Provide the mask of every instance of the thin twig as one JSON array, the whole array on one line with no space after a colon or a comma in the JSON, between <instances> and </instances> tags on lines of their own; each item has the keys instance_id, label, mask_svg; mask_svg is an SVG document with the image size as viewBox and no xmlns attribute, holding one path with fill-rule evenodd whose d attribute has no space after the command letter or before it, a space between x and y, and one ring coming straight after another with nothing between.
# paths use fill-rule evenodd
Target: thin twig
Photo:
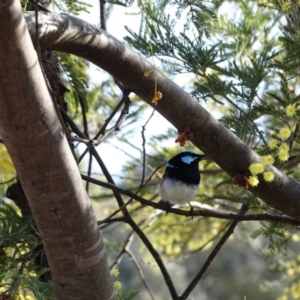
<instances>
[{"instance_id":1,"label":"thin twig","mask_svg":"<svg viewBox=\"0 0 300 300\"><path fill-rule=\"evenodd\" d=\"M85 102L83 98L79 94L79 102L81 107L82 113L83 123L84 133L87 138L89 138L88 128L88 124L86 115L86 111Z\"/></svg>"},{"instance_id":2,"label":"thin twig","mask_svg":"<svg viewBox=\"0 0 300 300\"><path fill-rule=\"evenodd\" d=\"M168 288L172 298L174 299L178 296L172 280L159 254L144 233L135 222L130 215L125 206L122 210L123 215L126 219L126 221L140 238L156 262L165 280L165 282ZM112 178L100 156L99 155L98 162L100 167L109 184L114 186L114 182ZM119 191L113 189L114 195L118 203L119 207L123 206L124 202Z\"/></svg>"},{"instance_id":3,"label":"thin twig","mask_svg":"<svg viewBox=\"0 0 300 300\"><path fill-rule=\"evenodd\" d=\"M107 223L111 218L121 211L127 206L131 203L132 203L133 199L132 198L130 199L120 207L111 214L106 218L102 220L97 222L99 226L100 225L104 223Z\"/></svg>"},{"instance_id":4,"label":"thin twig","mask_svg":"<svg viewBox=\"0 0 300 300\"><path fill-rule=\"evenodd\" d=\"M115 186L113 180L93 145L91 145L91 152L95 157L101 168L108 182L99 184L101 182L83 175L83 178L99 185L112 189L119 205L119 207L123 207L122 210L124 217L125 222L128 223L141 239L145 246L149 251L152 255L160 269L162 273L171 295L173 299L177 299L178 296L171 278L159 254L150 242L144 233L134 221L131 217L125 206L123 208L124 202L120 194L121 193L133 198L137 200L143 204L152 206L156 208L160 208L158 204L152 203L128 191L119 188ZM170 211L176 213L188 216L191 216L191 213L171 208ZM222 215L229 218L226 219L235 219L237 215L231 214L224 214ZM208 214L216 214L216 212L206 210L207 214L206 216L211 216ZM294 219L288 218L288 221L292 220L292 223L296 221L299 226L300 222ZM193 212L193 215L202 215L198 213L204 211L204 210ZM284 218L280 218L276 221L282 222ZM221 214L218 211L217 214ZM84 135L81 133L82 137Z\"/></svg>"},{"instance_id":5,"label":"thin twig","mask_svg":"<svg viewBox=\"0 0 300 300\"><path fill-rule=\"evenodd\" d=\"M30 225L31 219L30 219L25 222L25 223L21 228L14 232L8 234L0 235L1 240L2 239L10 237L18 236L19 235L23 232L28 228L30 227Z\"/></svg>"},{"instance_id":6,"label":"thin twig","mask_svg":"<svg viewBox=\"0 0 300 300\"><path fill-rule=\"evenodd\" d=\"M93 178L89 178L85 175L81 175L84 180L89 180L90 182L100 186L105 187L117 192L125 195L134 199L142 204L171 213L188 217L194 217L198 216L207 217L212 217L220 219L234 220L241 221L271 221L289 224L293 225L300 226L300 221L290 217L266 213L262 214L252 214L242 215L231 213L215 211L216 210L205 209L190 211L183 210L171 207L167 209L163 203L155 203L145 199L127 190L125 190L113 184L105 182L100 181Z\"/></svg>"},{"instance_id":7,"label":"thin twig","mask_svg":"<svg viewBox=\"0 0 300 300\"><path fill-rule=\"evenodd\" d=\"M179 300L186 300L189 295L204 275L210 265L216 256L233 232L239 221L235 220L230 224L228 229L220 240L214 248L208 257L201 269L180 297L176 298ZM246 213L249 207L248 204L242 204L239 213L241 215Z\"/></svg>"},{"instance_id":8,"label":"thin twig","mask_svg":"<svg viewBox=\"0 0 300 300\"><path fill-rule=\"evenodd\" d=\"M143 273L142 269L137 260L132 252L129 248L130 247L126 247L125 250L128 255L132 261L136 268L138 272L142 282L147 290L149 294L151 299L154 300L155 300L155 298L149 286L148 285Z\"/></svg>"},{"instance_id":9,"label":"thin twig","mask_svg":"<svg viewBox=\"0 0 300 300\"><path fill-rule=\"evenodd\" d=\"M252 124L255 128L255 129L257 132L262 141L263 141L264 145L267 145L267 143L263 135L259 129L256 123L250 118L251 119L249 119ZM238 110L244 114L246 116L247 116L246 112L233 102L228 96L224 96L225 99Z\"/></svg>"},{"instance_id":10,"label":"thin twig","mask_svg":"<svg viewBox=\"0 0 300 300\"><path fill-rule=\"evenodd\" d=\"M116 130L119 130L122 121L124 120L125 116L128 112L128 108L131 102L130 101L128 97L130 93L130 91L128 90L124 90L123 92L123 96L121 100L115 108L110 115L105 121L102 127L99 131L95 136L93 140L88 146L82 154L77 161L77 163L81 163L80 162L93 145L97 145L101 143L107 136L110 133ZM121 107L124 102L124 109L123 109L119 118L115 125L110 129L106 130L107 127L110 122ZM93 141L97 140L97 142Z\"/></svg>"},{"instance_id":11,"label":"thin twig","mask_svg":"<svg viewBox=\"0 0 300 300\"><path fill-rule=\"evenodd\" d=\"M293 133L292 132L292 137L290 141L289 148L291 152L295 139L296 141L297 136L299 132L299 124L297 123L295 127L295 129Z\"/></svg>"},{"instance_id":12,"label":"thin twig","mask_svg":"<svg viewBox=\"0 0 300 300\"><path fill-rule=\"evenodd\" d=\"M155 111L155 109L154 108L150 116L146 122L142 127L141 136L142 134L142 153L143 157L142 162L142 170L141 187L144 184L146 164L146 142L145 133L146 127L149 122L153 116Z\"/></svg>"},{"instance_id":13,"label":"thin twig","mask_svg":"<svg viewBox=\"0 0 300 300\"><path fill-rule=\"evenodd\" d=\"M219 230L217 234L216 234L211 238L206 241L202 246L190 252L189 254L194 254L203 250L209 243L214 242L217 237L220 236L223 231L225 231L225 230L228 226L228 224L225 225L227 226L225 226Z\"/></svg>"},{"instance_id":14,"label":"thin twig","mask_svg":"<svg viewBox=\"0 0 300 300\"><path fill-rule=\"evenodd\" d=\"M88 169L87 176L90 176L92 168L93 156L90 152L89 159ZM87 181L86 184L86 190L88 194L89 189L89 185Z\"/></svg>"},{"instance_id":15,"label":"thin twig","mask_svg":"<svg viewBox=\"0 0 300 300\"><path fill-rule=\"evenodd\" d=\"M106 31L107 31L106 16L106 6L105 8L106 1L104 0L99 0L100 8L100 25L101 29L105 30Z\"/></svg>"},{"instance_id":16,"label":"thin twig","mask_svg":"<svg viewBox=\"0 0 300 300\"><path fill-rule=\"evenodd\" d=\"M134 231L132 230L129 234L124 242L124 244L122 248L114 262L110 265L110 270L111 270L115 267L120 264L124 255L126 251L125 250L127 246L128 248L131 244L134 238Z\"/></svg>"},{"instance_id":17,"label":"thin twig","mask_svg":"<svg viewBox=\"0 0 300 300\"><path fill-rule=\"evenodd\" d=\"M113 144L108 141L108 143L114 147L118 150L121 151L127 156L132 159L136 162L137 161L142 163L142 159L140 159L135 156L128 153L129 152L123 149L125 148L121 149L123 148L117 146ZM151 165L147 164L146 165L147 169L152 172L153 172L154 168ZM147 154L146 155L146 156L152 158L152 157ZM141 151L138 147L137 149L140 151ZM128 144L131 146L131 145L129 142ZM125 142L127 142L126 140ZM121 140L122 142L122 139ZM161 176L162 178L162 175ZM140 179L139 180L140 182Z\"/></svg>"}]
</instances>

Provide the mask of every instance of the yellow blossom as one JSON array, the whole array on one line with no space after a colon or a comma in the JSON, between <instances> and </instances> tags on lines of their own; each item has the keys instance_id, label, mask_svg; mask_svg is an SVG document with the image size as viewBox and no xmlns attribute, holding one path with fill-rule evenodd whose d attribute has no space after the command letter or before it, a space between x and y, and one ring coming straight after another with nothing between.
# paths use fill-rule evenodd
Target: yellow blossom
<instances>
[{"instance_id":1,"label":"yellow blossom","mask_svg":"<svg viewBox=\"0 0 300 300\"><path fill-rule=\"evenodd\" d=\"M284 151L285 150L280 150L278 153L278 158L282 161L286 161L288 160L289 156L288 152Z\"/></svg>"},{"instance_id":2,"label":"yellow blossom","mask_svg":"<svg viewBox=\"0 0 300 300\"><path fill-rule=\"evenodd\" d=\"M264 180L267 182L271 182L273 181L275 176L273 172L271 171L267 171L263 173Z\"/></svg>"},{"instance_id":3,"label":"yellow blossom","mask_svg":"<svg viewBox=\"0 0 300 300\"><path fill-rule=\"evenodd\" d=\"M262 173L264 170L264 168L262 164L260 163L252 163L249 167L249 169L251 173L252 175L253 173L253 175Z\"/></svg>"},{"instance_id":4,"label":"yellow blossom","mask_svg":"<svg viewBox=\"0 0 300 300\"><path fill-rule=\"evenodd\" d=\"M113 284L115 290L120 290L122 286L122 283L119 281L115 281Z\"/></svg>"},{"instance_id":5,"label":"yellow blossom","mask_svg":"<svg viewBox=\"0 0 300 300\"><path fill-rule=\"evenodd\" d=\"M119 270L115 268L114 267L111 271L111 276L116 277L119 275Z\"/></svg>"},{"instance_id":6,"label":"yellow blossom","mask_svg":"<svg viewBox=\"0 0 300 300\"><path fill-rule=\"evenodd\" d=\"M294 106L292 105L288 105L286 108L286 115L291 117L292 116L295 114L296 110Z\"/></svg>"},{"instance_id":7,"label":"yellow blossom","mask_svg":"<svg viewBox=\"0 0 300 300\"><path fill-rule=\"evenodd\" d=\"M144 78L148 78L153 70L148 70L143 73L144 77Z\"/></svg>"},{"instance_id":8,"label":"yellow blossom","mask_svg":"<svg viewBox=\"0 0 300 300\"><path fill-rule=\"evenodd\" d=\"M254 176L250 176L249 179L249 184L254 187L258 185L259 181L257 177L258 176L252 175Z\"/></svg>"},{"instance_id":9,"label":"yellow blossom","mask_svg":"<svg viewBox=\"0 0 300 300\"><path fill-rule=\"evenodd\" d=\"M266 156L262 156L261 159L261 163L264 165L272 165L274 162L274 158L270 155L264 155Z\"/></svg>"},{"instance_id":10,"label":"yellow blossom","mask_svg":"<svg viewBox=\"0 0 300 300\"><path fill-rule=\"evenodd\" d=\"M281 6L283 12L287 12L291 10L291 3L288 1L284 2L281 4Z\"/></svg>"},{"instance_id":11,"label":"yellow blossom","mask_svg":"<svg viewBox=\"0 0 300 300\"><path fill-rule=\"evenodd\" d=\"M288 300L287 296L285 295L283 295L278 298L276 299L279 300Z\"/></svg>"},{"instance_id":12,"label":"yellow blossom","mask_svg":"<svg viewBox=\"0 0 300 300\"><path fill-rule=\"evenodd\" d=\"M290 137L291 133L290 129L285 127L286 128L283 128L280 130L278 135L282 141L284 141Z\"/></svg>"},{"instance_id":13,"label":"yellow blossom","mask_svg":"<svg viewBox=\"0 0 300 300\"><path fill-rule=\"evenodd\" d=\"M279 150L289 151L290 149L289 150L289 145L286 143L282 143L280 147L279 146Z\"/></svg>"},{"instance_id":14,"label":"yellow blossom","mask_svg":"<svg viewBox=\"0 0 300 300\"><path fill-rule=\"evenodd\" d=\"M273 139L271 139L268 143L268 147L271 149L273 149L277 148L277 140Z\"/></svg>"},{"instance_id":15,"label":"yellow blossom","mask_svg":"<svg viewBox=\"0 0 300 300\"><path fill-rule=\"evenodd\" d=\"M298 281L297 281L291 285L290 291L292 298L292 299L296 299L298 298L299 300L299 297L298 297L300 293L300 282Z\"/></svg>"},{"instance_id":16,"label":"yellow blossom","mask_svg":"<svg viewBox=\"0 0 300 300\"><path fill-rule=\"evenodd\" d=\"M283 143L279 148L278 152L278 156L281 161L287 161L289 157L289 146L285 143Z\"/></svg>"}]
</instances>

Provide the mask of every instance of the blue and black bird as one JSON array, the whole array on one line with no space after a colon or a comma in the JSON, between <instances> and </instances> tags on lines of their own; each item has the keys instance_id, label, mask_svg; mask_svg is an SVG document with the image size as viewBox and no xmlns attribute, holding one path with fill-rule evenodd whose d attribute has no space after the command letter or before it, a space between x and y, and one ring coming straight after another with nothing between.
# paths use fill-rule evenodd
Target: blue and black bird
<instances>
[{"instance_id":1,"label":"blue and black bird","mask_svg":"<svg viewBox=\"0 0 300 300\"><path fill-rule=\"evenodd\" d=\"M199 186L200 180L199 163L201 159L206 156L203 154L197 154L193 152L189 151L185 151L178 154L169 160L166 166L165 172L162 179L160 187L160 195L163 201L168 202L172 207L172 204L177 204L182 205L188 203L193 200L197 192Z\"/></svg>"}]
</instances>

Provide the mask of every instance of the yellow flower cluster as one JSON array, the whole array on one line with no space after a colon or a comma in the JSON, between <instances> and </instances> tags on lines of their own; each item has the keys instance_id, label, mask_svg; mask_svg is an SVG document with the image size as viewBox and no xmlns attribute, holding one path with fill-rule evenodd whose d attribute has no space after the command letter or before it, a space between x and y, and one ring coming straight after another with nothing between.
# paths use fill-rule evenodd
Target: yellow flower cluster
<instances>
[{"instance_id":1,"label":"yellow flower cluster","mask_svg":"<svg viewBox=\"0 0 300 300\"><path fill-rule=\"evenodd\" d=\"M287 161L289 157L289 150L290 150L288 145L285 143L284 143L279 147L278 154L278 158L282 161Z\"/></svg>"},{"instance_id":2,"label":"yellow flower cluster","mask_svg":"<svg viewBox=\"0 0 300 300\"><path fill-rule=\"evenodd\" d=\"M296 107L295 109L294 105L288 105L286 108L286 115L290 117L294 116L296 112Z\"/></svg>"},{"instance_id":3,"label":"yellow flower cluster","mask_svg":"<svg viewBox=\"0 0 300 300\"><path fill-rule=\"evenodd\" d=\"M261 163L264 165L272 165L274 162L274 158L270 155L264 155L266 156L262 156L261 159Z\"/></svg>"},{"instance_id":4,"label":"yellow flower cluster","mask_svg":"<svg viewBox=\"0 0 300 300\"><path fill-rule=\"evenodd\" d=\"M111 273L112 278L113 277L117 277L119 274L119 270L115 268L113 268L110 273Z\"/></svg>"},{"instance_id":5,"label":"yellow flower cluster","mask_svg":"<svg viewBox=\"0 0 300 300\"><path fill-rule=\"evenodd\" d=\"M253 187L257 186L259 182L258 178L256 177L258 176L253 175L248 178L249 182L249 184Z\"/></svg>"},{"instance_id":6,"label":"yellow flower cluster","mask_svg":"<svg viewBox=\"0 0 300 300\"><path fill-rule=\"evenodd\" d=\"M267 171L263 173L264 180L267 182L271 182L273 181L275 176L273 172L269 171Z\"/></svg>"},{"instance_id":7,"label":"yellow flower cluster","mask_svg":"<svg viewBox=\"0 0 300 300\"><path fill-rule=\"evenodd\" d=\"M290 129L285 127L286 128L283 128L279 131L278 136L281 140L282 142L280 146L278 145L279 143L277 140L273 139L271 139L268 143L268 147L272 150L278 148L277 157L282 161L287 161L289 157L289 152L290 150L288 145L285 141L290 137L292 132L291 131ZM270 161L273 159L273 162L272 162L268 164L273 164L274 160L270 155L269 156ZM264 162L266 161L262 160L262 164L264 164Z\"/></svg>"},{"instance_id":8,"label":"yellow flower cluster","mask_svg":"<svg viewBox=\"0 0 300 300\"><path fill-rule=\"evenodd\" d=\"M249 168L250 171L252 175L254 175L262 173L264 170L264 168L262 164L260 163L252 163Z\"/></svg>"},{"instance_id":9,"label":"yellow flower cluster","mask_svg":"<svg viewBox=\"0 0 300 300\"><path fill-rule=\"evenodd\" d=\"M257 186L259 184L259 180L257 176L259 174L263 173L263 177L266 182L271 182L274 180L275 176L273 172L271 171L265 171L265 167L274 163L274 158L270 155L266 155L261 157L261 162L259 163L253 163L249 166L249 170L251 174L251 175L248 179L249 185L251 185L253 187Z\"/></svg>"},{"instance_id":10,"label":"yellow flower cluster","mask_svg":"<svg viewBox=\"0 0 300 300\"><path fill-rule=\"evenodd\" d=\"M287 140L290 136L291 135L291 131L290 129L285 127L285 128L280 129L279 134L278 133L279 138L283 141Z\"/></svg>"},{"instance_id":11,"label":"yellow flower cluster","mask_svg":"<svg viewBox=\"0 0 300 300\"><path fill-rule=\"evenodd\" d=\"M122 283L119 281L115 281L113 284L115 290L117 290L117 291L121 289L122 287Z\"/></svg>"},{"instance_id":12,"label":"yellow flower cluster","mask_svg":"<svg viewBox=\"0 0 300 300\"><path fill-rule=\"evenodd\" d=\"M268 143L268 147L272 150L277 149L277 155L279 159L284 162L288 160L289 156L290 149L289 145L285 141L291 137L292 133L291 128L285 127L279 130L278 135L273 130L269 133L274 136L277 135L277 138L272 138ZM275 179L275 174L270 171L265 171L265 167L274 163L274 157L271 155L266 155L261 157L260 163L254 163L249 166L249 170L252 175L248 177L249 185L254 186L258 186L259 182L257 175L262 173L263 179L267 182L271 182ZM296 113L297 107L291 104L290 104L285 108L285 112L288 117L293 117Z\"/></svg>"},{"instance_id":13,"label":"yellow flower cluster","mask_svg":"<svg viewBox=\"0 0 300 300\"><path fill-rule=\"evenodd\" d=\"M273 139L271 139L268 143L268 147L272 150L276 148L277 148L277 144L278 144L277 140Z\"/></svg>"}]
</instances>

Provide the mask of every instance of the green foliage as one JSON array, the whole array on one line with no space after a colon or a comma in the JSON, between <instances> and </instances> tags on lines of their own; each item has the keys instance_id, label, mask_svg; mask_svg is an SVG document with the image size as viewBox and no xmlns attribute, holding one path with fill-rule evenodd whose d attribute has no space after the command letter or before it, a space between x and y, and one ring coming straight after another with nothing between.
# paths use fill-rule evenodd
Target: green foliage
<instances>
[{"instance_id":1,"label":"green foliage","mask_svg":"<svg viewBox=\"0 0 300 300\"><path fill-rule=\"evenodd\" d=\"M28 245L36 245L36 239L32 237L32 234L30 234L30 239L28 239L28 235L32 229L30 223L32 220L21 217L17 212L15 207L11 204L6 203L2 200L0 203L0 213L1 221L0 225L1 239L1 245L6 247L17 246L14 250L15 254L13 255L20 255L22 251L26 249ZM27 240L25 244L18 244L20 240L26 240Z\"/></svg>"},{"instance_id":2,"label":"green foliage","mask_svg":"<svg viewBox=\"0 0 300 300\"><path fill-rule=\"evenodd\" d=\"M15 295L24 293L30 295L34 295L38 299L54 299L54 293L52 284L45 284L39 281L38 277L44 270L37 271L37 267L33 264L34 256L34 250L41 242L33 233L36 229L33 220L29 218L22 217L12 203L7 203L2 200L0 203L0 262L0 293L8 292Z\"/></svg>"},{"instance_id":3,"label":"green foliage","mask_svg":"<svg viewBox=\"0 0 300 300\"><path fill-rule=\"evenodd\" d=\"M86 112L88 109L87 95L88 81L88 76L86 72L88 68L87 62L80 58L73 56L74 55L58 52L56 54L59 60L65 75L65 84L69 89L73 96L74 97L68 97L68 103L71 108L75 108L78 113L78 107L80 102L84 104Z\"/></svg>"},{"instance_id":4,"label":"green foliage","mask_svg":"<svg viewBox=\"0 0 300 300\"><path fill-rule=\"evenodd\" d=\"M61 11L66 12L70 14L78 15L82 12L89 12L89 10L88 9L92 6L84 1L76 0L55 0L54 2L55 4Z\"/></svg>"},{"instance_id":5,"label":"green foliage","mask_svg":"<svg viewBox=\"0 0 300 300\"><path fill-rule=\"evenodd\" d=\"M286 246L287 246L288 241L290 240L291 234L289 231L291 230L290 226L286 226L286 225L275 222L261 222L261 228L255 231L251 234L251 238L255 239L260 236L264 237L266 240L268 244L268 251L270 255L275 255L273 254L278 251L282 252L281 251L285 253L287 250Z\"/></svg>"},{"instance_id":6,"label":"green foliage","mask_svg":"<svg viewBox=\"0 0 300 300\"><path fill-rule=\"evenodd\" d=\"M55 1L49 0L40 0L39 3L40 4L47 8L49 5L53 4L62 12L75 15L79 15L82 12L89 12L89 8L92 6L84 1L76 0L53 0ZM34 3L34 1L28 0L20 0L22 6L24 10L35 10Z\"/></svg>"},{"instance_id":7,"label":"green foliage","mask_svg":"<svg viewBox=\"0 0 300 300\"><path fill-rule=\"evenodd\" d=\"M135 290L128 291L130 292L123 290L121 290L116 292L116 300L129 300L134 299L134 297L140 292Z\"/></svg>"},{"instance_id":8,"label":"green foliage","mask_svg":"<svg viewBox=\"0 0 300 300\"><path fill-rule=\"evenodd\" d=\"M0 173L0 195L1 195L5 194L7 187L15 180L16 174L13 164L7 151L4 145L0 143L0 166L1 164Z\"/></svg>"},{"instance_id":9,"label":"green foliage","mask_svg":"<svg viewBox=\"0 0 300 300\"><path fill-rule=\"evenodd\" d=\"M21 284L27 288L32 294L36 300L54 300L56 299L54 291L53 283L52 282L46 283L42 282L37 279L37 277L29 276L24 276L20 278Z\"/></svg>"}]
</instances>

